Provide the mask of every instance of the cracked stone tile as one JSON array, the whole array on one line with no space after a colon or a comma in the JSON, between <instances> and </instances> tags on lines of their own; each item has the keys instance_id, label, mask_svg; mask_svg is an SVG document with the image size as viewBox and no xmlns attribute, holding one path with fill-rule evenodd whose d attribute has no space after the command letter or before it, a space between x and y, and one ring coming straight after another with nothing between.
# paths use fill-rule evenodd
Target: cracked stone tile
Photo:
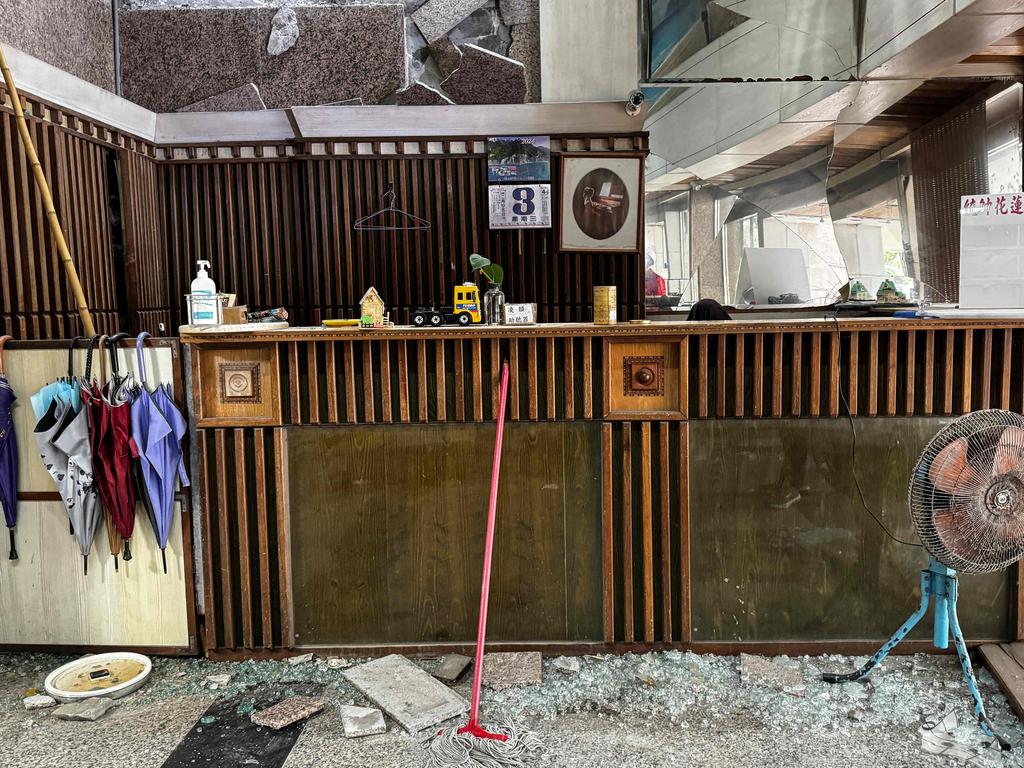
<instances>
[{"instance_id":1,"label":"cracked stone tile","mask_svg":"<svg viewBox=\"0 0 1024 768\"><path fill-rule=\"evenodd\" d=\"M266 109L255 83L247 83L246 85L223 92L178 109L177 112L221 112L244 111L257 111Z\"/></svg>"},{"instance_id":2,"label":"cracked stone tile","mask_svg":"<svg viewBox=\"0 0 1024 768\"><path fill-rule=\"evenodd\" d=\"M464 48L462 61L458 69L441 83L442 90L457 104L493 104L524 103L527 90L525 68L521 63L473 45L468 45Z\"/></svg>"},{"instance_id":3,"label":"cracked stone tile","mask_svg":"<svg viewBox=\"0 0 1024 768\"><path fill-rule=\"evenodd\" d=\"M430 42L440 39L459 24L462 20L485 4L488 0L428 0L412 14L412 18L426 39Z\"/></svg>"},{"instance_id":4,"label":"cracked stone tile","mask_svg":"<svg viewBox=\"0 0 1024 768\"><path fill-rule=\"evenodd\" d=\"M529 24L516 25L511 28L512 42L509 51L509 58L521 63L525 66L526 82L526 102L541 102L540 23Z\"/></svg>"},{"instance_id":5,"label":"cracked stone tile","mask_svg":"<svg viewBox=\"0 0 1024 768\"><path fill-rule=\"evenodd\" d=\"M439 91L421 82L416 82L403 90L396 92L394 96L395 104L405 106L452 105L453 101Z\"/></svg>"},{"instance_id":6,"label":"cracked stone tile","mask_svg":"<svg viewBox=\"0 0 1024 768\"><path fill-rule=\"evenodd\" d=\"M461 64L462 56L461 50L447 37L443 37L429 44L430 53L440 74L441 78L445 78L451 75Z\"/></svg>"},{"instance_id":7,"label":"cracked stone tile","mask_svg":"<svg viewBox=\"0 0 1024 768\"><path fill-rule=\"evenodd\" d=\"M539 23L539 0L498 0L498 8L502 19L506 25L513 25L533 23Z\"/></svg>"},{"instance_id":8,"label":"cracked stone tile","mask_svg":"<svg viewBox=\"0 0 1024 768\"><path fill-rule=\"evenodd\" d=\"M511 38L509 27L503 22L495 4L495 0L490 0L487 4L471 14L467 17L448 33L448 37L457 47L472 44L504 56L508 55Z\"/></svg>"}]
</instances>

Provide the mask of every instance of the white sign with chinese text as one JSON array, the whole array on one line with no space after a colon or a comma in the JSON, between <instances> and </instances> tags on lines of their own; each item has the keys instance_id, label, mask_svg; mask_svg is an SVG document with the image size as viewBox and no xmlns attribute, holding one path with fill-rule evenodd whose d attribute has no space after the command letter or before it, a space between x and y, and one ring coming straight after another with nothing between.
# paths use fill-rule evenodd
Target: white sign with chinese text
<instances>
[{"instance_id":1,"label":"white sign with chinese text","mask_svg":"<svg viewBox=\"0 0 1024 768\"><path fill-rule=\"evenodd\" d=\"M959 306L970 309L1024 309L1024 197L1019 193L992 194L965 196L961 198L960 278L959 291Z\"/></svg>"},{"instance_id":2,"label":"white sign with chinese text","mask_svg":"<svg viewBox=\"0 0 1024 768\"><path fill-rule=\"evenodd\" d=\"M536 184L532 185L490 185L489 193L490 229L547 228L551 227L551 184Z\"/></svg>"},{"instance_id":3,"label":"white sign with chinese text","mask_svg":"<svg viewBox=\"0 0 1024 768\"><path fill-rule=\"evenodd\" d=\"M503 308L503 324L508 325L533 325L536 321L536 304L532 303L522 303L520 304L505 304Z\"/></svg>"}]
</instances>

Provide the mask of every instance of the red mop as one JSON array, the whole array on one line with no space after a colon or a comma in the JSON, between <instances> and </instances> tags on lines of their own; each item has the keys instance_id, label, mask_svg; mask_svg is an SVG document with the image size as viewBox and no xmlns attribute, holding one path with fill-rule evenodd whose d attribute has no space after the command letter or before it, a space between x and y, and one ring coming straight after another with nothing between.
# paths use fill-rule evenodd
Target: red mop
<instances>
[{"instance_id":1,"label":"red mop","mask_svg":"<svg viewBox=\"0 0 1024 768\"><path fill-rule=\"evenodd\" d=\"M463 727L444 729L430 743L430 758L426 768L446 768L451 765L467 768L478 766L523 766L528 753L540 747L539 741L535 735L517 730L511 720L487 730L479 723L479 714L488 605L501 457L509 379L508 362L503 365L500 387L499 407L488 512L477 641L474 668L473 691L469 723Z\"/></svg>"}]
</instances>

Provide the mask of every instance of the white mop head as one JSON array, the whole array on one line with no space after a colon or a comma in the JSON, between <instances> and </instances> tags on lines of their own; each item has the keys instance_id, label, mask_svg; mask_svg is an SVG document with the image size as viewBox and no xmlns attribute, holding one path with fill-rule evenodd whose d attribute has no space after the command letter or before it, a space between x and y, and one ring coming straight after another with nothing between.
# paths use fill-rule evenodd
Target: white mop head
<instances>
[{"instance_id":1,"label":"white mop head","mask_svg":"<svg viewBox=\"0 0 1024 768\"><path fill-rule=\"evenodd\" d=\"M469 734L458 734L459 726L445 729L432 739L429 746L429 757L423 768L525 768L532 753L539 750L543 745L535 733L518 729L511 719L506 719L500 726L484 725L489 732L505 734L509 737L507 741L479 738Z\"/></svg>"}]
</instances>

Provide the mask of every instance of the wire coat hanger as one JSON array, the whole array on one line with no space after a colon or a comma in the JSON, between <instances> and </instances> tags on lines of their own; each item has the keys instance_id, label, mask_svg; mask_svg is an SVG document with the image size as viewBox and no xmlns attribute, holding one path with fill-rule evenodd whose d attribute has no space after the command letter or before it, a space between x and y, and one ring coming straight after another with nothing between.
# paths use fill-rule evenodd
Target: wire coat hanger
<instances>
[{"instance_id":1,"label":"wire coat hanger","mask_svg":"<svg viewBox=\"0 0 1024 768\"><path fill-rule=\"evenodd\" d=\"M356 221L353 228L357 231L393 231L426 230L431 228L430 222L395 207L395 201L396 197L393 183L389 182L383 198L386 202L386 207L376 212L363 217ZM396 220L394 224L380 223L387 218L388 214L392 214Z\"/></svg>"}]
</instances>

